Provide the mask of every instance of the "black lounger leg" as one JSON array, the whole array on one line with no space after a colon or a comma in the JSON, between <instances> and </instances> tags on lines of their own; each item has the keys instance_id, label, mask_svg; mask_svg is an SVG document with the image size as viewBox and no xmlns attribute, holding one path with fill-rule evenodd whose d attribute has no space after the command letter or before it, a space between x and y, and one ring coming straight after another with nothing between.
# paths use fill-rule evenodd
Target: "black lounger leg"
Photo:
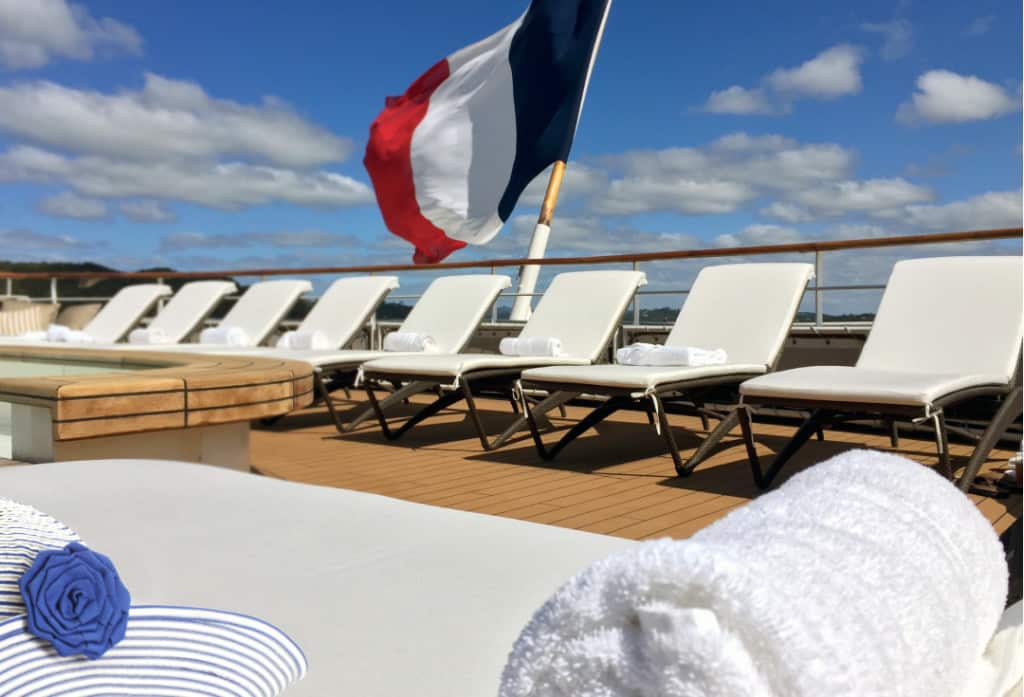
<instances>
[{"instance_id":1,"label":"black lounger leg","mask_svg":"<svg viewBox=\"0 0 1024 697\"><path fill-rule=\"evenodd\" d=\"M389 429L382 407L373 392L371 381L366 380L366 391L372 407L377 415L383 434L387 440L397 440L409 430L422 421L463 398L463 392L457 389L453 389L446 393L442 393L437 399L424 407L407 420L395 432Z\"/></svg>"},{"instance_id":2,"label":"black lounger leg","mask_svg":"<svg viewBox=\"0 0 1024 697\"><path fill-rule=\"evenodd\" d=\"M755 452L751 462L755 481L760 488L764 489L768 488L781 469L821 427L833 414L830 410L819 409L812 412L809 418L804 422L793 436L776 456L766 472L762 472ZM753 452L753 441L751 437L748 441L745 433L745 440L747 440L748 456ZM750 428L748 423L747 430Z\"/></svg>"},{"instance_id":3,"label":"black lounger leg","mask_svg":"<svg viewBox=\"0 0 1024 697\"><path fill-rule=\"evenodd\" d=\"M964 492L968 491L987 457L1005 431L1022 413L1022 405L1021 401L1022 393L1021 387L1017 387L1004 397L1003 403L997 411L972 454L958 483L958 487Z\"/></svg>"},{"instance_id":4,"label":"black lounger leg","mask_svg":"<svg viewBox=\"0 0 1024 697\"><path fill-rule=\"evenodd\" d=\"M470 384L468 380L463 379L461 387L462 398L466 401L469 414L476 430L481 444L484 450L489 452L492 448L485 429L475 404L475 400L473 396Z\"/></svg>"},{"instance_id":5,"label":"black lounger leg","mask_svg":"<svg viewBox=\"0 0 1024 697\"><path fill-rule=\"evenodd\" d=\"M944 413L940 411L935 415L936 435L936 445L939 457L939 470L946 478L952 480L953 476L950 460L948 437Z\"/></svg>"},{"instance_id":6,"label":"black lounger leg","mask_svg":"<svg viewBox=\"0 0 1024 697\"><path fill-rule=\"evenodd\" d=\"M551 448L542 454L545 460L552 460L572 441L591 428L595 426L616 411L629 401L628 398L612 397L593 410L577 423ZM539 443L539 433L535 439L535 443Z\"/></svg>"},{"instance_id":7,"label":"black lounger leg","mask_svg":"<svg viewBox=\"0 0 1024 697\"><path fill-rule=\"evenodd\" d=\"M327 407L330 416L339 434L343 432L343 425L338 415L334 405L333 400L322 378L322 371L314 371L314 383Z\"/></svg>"},{"instance_id":8,"label":"black lounger leg","mask_svg":"<svg viewBox=\"0 0 1024 697\"><path fill-rule=\"evenodd\" d=\"M705 460L722 439L734 428L739 420L738 410L734 410L722 418L715 428L705 437L692 457L684 463L681 459L673 436L667 422L667 417L662 419L662 430L672 454L677 474L681 477L689 476L700 462Z\"/></svg>"}]
</instances>

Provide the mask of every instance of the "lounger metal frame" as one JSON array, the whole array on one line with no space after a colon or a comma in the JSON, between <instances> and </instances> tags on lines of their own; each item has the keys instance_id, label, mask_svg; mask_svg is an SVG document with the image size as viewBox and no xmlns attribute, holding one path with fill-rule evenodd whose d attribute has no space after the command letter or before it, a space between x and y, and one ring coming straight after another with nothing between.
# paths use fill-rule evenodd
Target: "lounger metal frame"
<instances>
[{"instance_id":1,"label":"lounger metal frame","mask_svg":"<svg viewBox=\"0 0 1024 697\"><path fill-rule=\"evenodd\" d=\"M946 423L945 408L974 398L988 396L1002 396L1002 403L981 435L977 437L978 442L957 484L962 491L968 491L986 458L1009 425L1023 413L1020 357L1018 366L1009 384L977 386L955 391L932 401L931 409L922 405L900 405L824 400L751 397L743 396L737 412L754 481L762 489L768 488L783 467L815 432L823 439L823 428L866 416L880 416L894 424L898 418L918 422L934 421L940 472L950 479L954 479L948 449L949 428ZM803 410L811 409L811 413L766 469L762 467L755 448L750 407L768 406ZM897 447L898 437L894 425L890 436L893 447ZM967 433L958 428L957 433Z\"/></svg>"},{"instance_id":2,"label":"lounger metal frame","mask_svg":"<svg viewBox=\"0 0 1024 697\"><path fill-rule=\"evenodd\" d=\"M698 464L707 458L718 444L737 424L737 415L734 409L723 411L706 408L706 399L718 388L729 385L738 385L745 380L764 373L736 373L698 379L659 384L652 391L644 392L635 388L617 388L588 384L538 382L522 381L521 388L546 389L552 396L561 395L563 403L585 393L605 395L609 398L594 409L565 433L555 445L548 447L543 442L536 417L537 407L526 409L526 418L536 450L543 460L551 461L571 442L615 412L645 401L649 424L654 425L664 440L672 457L676 473L682 477L691 474ZM687 461L680 454L664 404L672 404L678 411L700 417L705 431L710 428L709 418L718 419L719 423L704 439L696 451Z\"/></svg>"},{"instance_id":3,"label":"lounger metal frame","mask_svg":"<svg viewBox=\"0 0 1024 697\"><path fill-rule=\"evenodd\" d=\"M418 374L383 373L365 374L363 386L386 439L390 441L397 440L417 424L459 401L465 400L468 412L483 449L489 451L498 448L526 425L526 417L520 413L519 402L516 398L514 388L523 370L550 364L539 362L537 366L517 366L513 368L485 368L460 374L457 378L453 376L426 376ZM506 396L516 417L504 431L492 440L484 427L475 401L474 388L478 391L485 390L498 391ZM385 407L413 395L432 390L439 391L437 399L423 407L395 430L391 429L384 412ZM562 405L565 401L552 400L548 398L533 408L542 409L544 413ZM386 382L398 388L384 400L377 400L374 389L386 389Z\"/></svg>"}]
</instances>

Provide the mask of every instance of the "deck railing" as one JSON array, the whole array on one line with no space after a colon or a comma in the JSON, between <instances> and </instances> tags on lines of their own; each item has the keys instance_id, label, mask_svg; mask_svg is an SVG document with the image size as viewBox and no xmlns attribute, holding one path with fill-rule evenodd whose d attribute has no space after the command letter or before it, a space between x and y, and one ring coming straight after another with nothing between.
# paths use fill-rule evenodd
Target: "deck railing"
<instances>
[{"instance_id":1,"label":"deck railing","mask_svg":"<svg viewBox=\"0 0 1024 697\"><path fill-rule=\"evenodd\" d=\"M294 268L231 269L200 271L96 272L21 272L0 270L5 295L15 295L17 281L46 279L49 283L49 296L32 298L54 302L97 301L105 298L59 295L59 280L94 281L112 279L143 281L192 280L231 277L267 278L277 276L301 277L334 276L353 273L438 272L484 268L495 274L498 269L528 265L551 266L588 266L618 264L629 264L638 271L646 263L664 261L793 254L813 254L816 273L814 284L807 289L814 299L814 326L825 326L825 294L829 292L858 291L881 291L883 284L825 285L825 254L842 251L926 245L939 245L1007 239L1023 239L1024 229L1011 228L869 238L723 248L710 248L593 256L559 257L534 260L517 258L450 262L430 265L396 264ZM640 290L637 296L686 295L690 288ZM632 303L633 326L640 325L640 297ZM388 300L415 300L419 294L392 293ZM491 321L496 323L498 302L494 304ZM503 298L516 298L517 292L502 293Z\"/></svg>"}]
</instances>

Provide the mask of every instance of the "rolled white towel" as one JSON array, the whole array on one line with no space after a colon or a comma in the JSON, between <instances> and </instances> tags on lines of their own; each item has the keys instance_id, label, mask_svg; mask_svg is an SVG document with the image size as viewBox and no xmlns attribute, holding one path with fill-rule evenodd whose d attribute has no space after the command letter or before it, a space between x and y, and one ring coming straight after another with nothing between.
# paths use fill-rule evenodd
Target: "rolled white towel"
<instances>
[{"instance_id":1,"label":"rolled white towel","mask_svg":"<svg viewBox=\"0 0 1024 697\"><path fill-rule=\"evenodd\" d=\"M557 357L563 355L561 341L555 337L506 337L499 342L499 350L503 355L516 356L540 356Z\"/></svg>"},{"instance_id":2,"label":"rolled white towel","mask_svg":"<svg viewBox=\"0 0 1024 697\"><path fill-rule=\"evenodd\" d=\"M500 697L550 697L556 695L695 697L757 696L772 697L960 697L999 621L1007 591L1007 566L992 527L969 499L936 473L902 457L854 450L797 475L776 491L760 497L684 541L662 540L638 545L591 566L569 581L536 613L515 644L502 677Z\"/></svg>"},{"instance_id":3,"label":"rolled white towel","mask_svg":"<svg viewBox=\"0 0 1024 697\"><path fill-rule=\"evenodd\" d=\"M725 364L728 359L725 349L706 349L694 347L668 346L646 343L635 343L619 349L616 353L617 362L624 365L663 366L676 366L693 367Z\"/></svg>"},{"instance_id":4,"label":"rolled white towel","mask_svg":"<svg viewBox=\"0 0 1024 697\"><path fill-rule=\"evenodd\" d=\"M72 329L63 325L51 324L47 330L46 335L46 341L51 342L77 344L90 344L95 342L94 338L84 331Z\"/></svg>"},{"instance_id":5,"label":"rolled white towel","mask_svg":"<svg viewBox=\"0 0 1024 697\"><path fill-rule=\"evenodd\" d=\"M287 331L277 340L276 347L288 350L327 350L333 348L327 336L321 331L306 332L292 331Z\"/></svg>"},{"instance_id":6,"label":"rolled white towel","mask_svg":"<svg viewBox=\"0 0 1024 697\"><path fill-rule=\"evenodd\" d=\"M240 327L235 326L227 327L218 326L205 329L200 333L199 343L202 344L234 346L250 346L251 342L245 330Z\"/></svg>"},{"instance_id":7,"label":"rolled white towel","mask_svg":"<svg viewBox=\"0 0 1024 697\"><path fill-rule=\"evenodd\" d=\"M131 331L128 338L129 344L144 345L166 345L172 343L171 339L163 329L158 327L152 328L138 328Z\"/></svg>"},{"instance_id":8,"label":"rolled white towel","mask_svg":"<svg viewBox=\"0 0 1024 697\"><path fill-rule=\"evenodd\" d=\"M384 337L383 347L385 351L394 352L412 352L435 353L439 350L433 337L429 335L412 332L391 332Z\"/></svg>"},{"instance_id":9,"label":"rolled white towel","mask_svg":"<svg viewBox=\"0 0 1024 697\"><path fill-rule=\"evenodd\" d=\"M45 341L49 333L45 330L39 330L37 331L30 331L19 334L17 338L28 341Z\"/></svg>"}]
</instances>

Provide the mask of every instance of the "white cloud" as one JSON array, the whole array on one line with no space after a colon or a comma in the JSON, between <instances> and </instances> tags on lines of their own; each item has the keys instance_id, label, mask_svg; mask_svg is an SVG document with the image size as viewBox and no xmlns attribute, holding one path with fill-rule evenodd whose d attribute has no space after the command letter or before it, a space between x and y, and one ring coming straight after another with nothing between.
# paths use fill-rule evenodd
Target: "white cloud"
<instances>
[{"instance_id":1,"label":"white cloud","mask_svg":"<svg viewBox=\"0 0 1024 697\"><path fill-rule=\"evenodd\" d=\"M48 151L26 146L17 146L0 155L0 181L63 181L83 195L101 198L141 198L184 201L214 208L232 210L253 205L281 202L304 206L337 207L367 204L373 201L373 194L366 185L349 177L326 171L306 173L260 165L241 163L214 163L186 161L145 162L121 161L93 156L70 158Z\"/></svg>"},{"instance_id":2,"label":"white cloud","mask_svg":"<svg viewBox=\"0 0 1024 697\"><path fill-rule=\"evenodd\" d=\"M964 30L964 35L970 37L977 37L988 33L995 19L995 15L981 16L973 20Z\"/></svg>"},{"instance_id":3,"label":"white cloud","mask_svg":"<svg viewBox=\"0 0 1024 697\"><path fill-rule=\"evenodd\" d=\"M704 106L704 110L711 113L722 114L748 115L753 114L772 114L779 113L780 109L773 106L763 89L759 88L748 89L738 85L734 85L722 90L712 92Z\"/></svg>"},{"instance_id":4,"label":"white cloud","mask_svg":"<svg viewBox=\"0 0 1024 697\"><path fill-rule=\"evenodd\" d=\"M902 210L881 212L883 217L899 220L908 225L921 229L945 231L1013 227L1021 227L1024 214L1022 210L1022 191L989 192L966 199L939 205L911 205Z\"/></svg>"},{"instance_id":5,"label":"white cloud","mask_svg":"<svg viewBox=\"0 0 1024 697\"><path fill-rule=\"evenodd\" d=\"M569 256L691 249L700 247L701 243L695 236L683 233L662 233L608 225L597 217L572 217L555 215L548 245L549 256ZM520 254L527 248L535 222L532 216L520 215L512 218L507 225L507 234L497 238L489 246L482 248L491 258L496 254Z\"/></svg>"},{"instance_id":6,"label":"white cloud","mask_svg":"<svg viewBox=\"0 0 1024 697\"><path fill-rule=\"evenodd\" d=\"M0 65L12 69L38 68L59 57L90 61L98 51L119 51L137 55L141 53L142 39L134 28L108 17L93 18L85 7L60 0L0 0Z\"/></svg>"},{"instance_id":7,"label":"white cloud","mask_svg":"<svg viewBox=\"0 0 1024 697\"><path fill-rule=\"evenodd\" d=\"M149 73L142 89L111 94L76 89L44 81L0 87L0 130L44 146L122 160L149 161L176 159L212 159L228 155L286 167L306 168L344 159L351 151L351 142L303 119L279 100L269 97L257 106L243 105L233 101L212 98L196 83L169 79Z\"/></svg>"},{"instance_id":8,"label":"white cloud","mask_svg":"<svg viewBox=\"0 0 1024 697\"><path fill-rule=\"evenodd\" d=\"M896 118L903 123L929 122L934 123L956 123L989 119L1020 109L1020 99L1011 97L1003 88L973 76L965 76L946 70L930 70L917 79L917 91L912 95L911 100L900 105Z\"/></svg>"},{"instance_id":9,"label":"white cloud","mask_svg":"<svg viewBox=\"0 0 1024 697\"><path fill-rule=\"evenodd\" d=\"M853 153L835 144L802 144L779 135L752 136L745 133L732 133L700 148L678 148L632 151L604 160L610 167L623 169L625 177L612 181L606 193L594 201L595 210L606 214L621 215L663 210L692 214L731 212L760 196L805 190L829 181L848 178L854 159Z\"/></svg>"},{"instance_id":10,"label":"white cloud","mask_svg":"<svg viewBox=\"0 0 1024 697\"><path fill-rule=\"evenodd\" d=\"M795 202L826 215L839 215L851 212L875 213L909 204L932 200L933 196L931 191L900 178L888 178L857 181L838 181L811 188L791 192L790 196Z\"/></svg>"},{"instance_id":11,"label":"white cloud","mask_svg":"<svg viewBox=\"0 0 1024 697\"><path fill-rule=\"evenodd\" d=\"M566 167L559 195L560 202L590 195L604 188L607 184L607 173L601 170L576 161L569 161ZM551 167L548 167L535 178L526 188L520 198L520 202L527 205L539 206L542 202L551 175Z\"/></svg>"},{"instance_id":12,"label":"white cloud","mask_svg":"<svg viewBox=\"0 0 1024 697\"><path fill-rule=\"evenodd\" d=\"M871 23L865 23L860 26L865 31L883 36L883 44L880 51L881 57L886 60L893 60L903 57L910 52L913 41L913 30L911 24L905 19L895 19L887 22Z\"/></svg>"},{"instance_id":13,"label":"white cloud","mask_svg":"<svg viewBox=\"0 0 1024 697\"><path fill-rule=\"evenodd\" d=\"M325 248L343 246L354 247L359 245L359 241L349 235L330 233L318 230L252 232L230 235L226 234L183 231L166 234L161 238L158 250L161 253L177 253L199 249L238 249L261 245L291 248Z\"/></svg>"},{"instance_id":14,"label":"white cloud","mask_svg":"<svg viewBox=\"0 0 1024 697\"><path fill-rule=\"evenodd\" d=\"M728 213L756 197L756 193L748 186L740 182L711 179L695 179L683 177L666 178L658 176L628 177L612 182L606 194L595 203L595 211L611 215L626 215L659 210L693 214Z\"/></svg>"},{"instance_id":15,"label":"white cloud","mask_svg":"<svg viewBox=\"0 0 1024 697\"><path fill-rule=\"evenodd\" d=\"M130 219L136 222L155 223L174 222L178 219L175 213L161 205L160 202L152 200L137 200L123 202L120 206L121 213Z\"/></svg>"},{"instance_id":16,"label":"white cloud","mask_svg":"<svg viewBox=\"0 0 1024 697\"><path fill-rule=\"evenodd\" d=\"M797 67L789 69L778 69L768 76L766 83L779 92L799 96L827 99L858 93L861 89L860 65L865 57L861 48L845 44L841 44L828 49Z\"/></svg>"},{"instance_id":17,"label":"white cloud","mask_svg":"<svg viewBox=\"0 0 1024 697\"><path fill-rule=\"evenodd\" d=\"M82 197L72 192L65 192L43 199L39 205L40 211L50 216L86 220L99 220L107 217L107 205L103 201Z\"/></svg>"},{"instance_id":18,"label":"white cloud","mask_svg":"<svg viewBox=\"0 0 1024 697\"><path fill-rule=\"evenodd\" d=\"M714 240L715 246L732 248L736 247L783 244L794 243L804 241L804 237L798 230L783 226L759 224L753 224L736 233L719 235Z\"/></svg>"},{"instance_id":19,"label":"white cloud","mask_svg":"<svg viewBox=\"0 0 1024 697\"><path fill-rule=\"evenodd\" d=\"M794 204L780 201L776 201L760 210L761 214L790 223L799 223L811 221L815 218L806 209Z\"/></svg>"}]
</instances>

